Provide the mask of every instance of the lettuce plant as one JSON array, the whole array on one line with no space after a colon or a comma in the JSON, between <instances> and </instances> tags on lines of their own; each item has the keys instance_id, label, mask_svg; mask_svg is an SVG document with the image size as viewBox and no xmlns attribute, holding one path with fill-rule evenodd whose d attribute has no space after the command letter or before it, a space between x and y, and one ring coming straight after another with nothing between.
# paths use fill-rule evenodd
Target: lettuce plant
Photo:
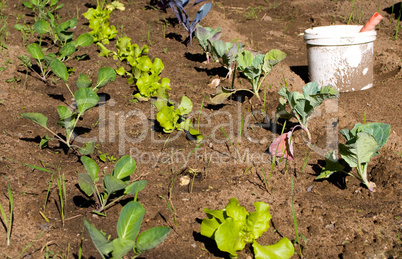
<instances>
[{"instance_id":1,"label":"lettuce plant","mask_svg":"<svg viewBox=\"0 0 402 259\"><path fill-rule=\"evenodd\" d=\"M83 15L89 22L89 28L93 29L90 33L94 38L94 42L100 42L104 44L109 44L109 40L114 39L117 34L117 28L113 25L110 26L109 23L110 14L113 9L104 8L104 1L101 0L100 4L98 0L96 9L90 8Z\"/></svg>"},{"instance_id":2,"label":"lettuce plant","mask_svg":"<svg viewBox=\"0 0 402 259\"><path fill-rule=\"evenodd\" d=\"M202 27L199 23L196 27L194 35L198 42L201 47L206 55L207 61L208 64L209 62L209 58L211 51L211 46L212 45L207 42L213 42L220 39L221 33L221 28L214 29L209 27Z\"/></svg>"},{"instance_id":3,"label":"lettuce plant","mask_svg":"<svg viewBox=\"0 0 402 259\"><path fill-rule=\"evenodd\" d=\"M256 210L250 213L243 207L239 205L237 198L231 198L227 206L222 210L211 210L204 208L205 212L209 218L204 218L201 224L201 235L214 239L219 249L230 254L230 257L237 257L236 251L243 250L247 243L251 243L253 248L256 259L273 258L286 259L291 257L294 253L294 247L290 240L284 237L277 244L266 246L259 245L256 240L265 232L268 230L271 217L269 210L270 206L263 202L255 202L254 205Z\"/></svg>"},{"instance_id":4,"label":"lettuce plant","mask_svg":"<svg viewBox=\"0 0 402 259\"><path fill-rule=\"evenodd\" d=\"M99 214L127 195L134 194L137 196L138 192L145 188L147 182L144 180L134 182L130 184L130 176L136 171L136 162L129 156L122 156L117 162L111 174L105 174L102 180L103 186L103 194L98 190L97 183L100 180L98 175L99 171L99 167L94 160L86 156L82 156L81 161L85 167L86 173L78 173L78 181L80 189L89 197L93 195L96 203L96 209L92 212ZM108 203L111 196L119 191L123 191L122 195L112 201L113 202Z\"/></svg>"},{"instance_id":5,"label":"lettuce plant","mask_svg":"<svg viewBox=\"0 0 402 259\"><path fill-rule=\"evenodd\" d=\"M66 106L61 105L56 108L60 119L58 123L65 131L65 139L61 137L47 126L48 117L45 116L41 113L22 113L21 116L34 122L43 127L59 140L68 146L71 150L76 150L77 146L72 144L74 137L74 130L77 124L83 116L86 111L96 106L99 102L99 98L96 92L101 88L105 86L110 82L115 80L116 76L114 69L109 67L105 67L98 70L98 77L96 85L92 87L92 81L82 74L79 77L76 82L78 89L73 95L76 108L72 110ZM68 74L64 64L59 61L58 62L53 70L67 85ZM88 154L93 152L94 144L95 143L91 142L83 147L78 147L81 154ZM50 138L46 135L42 140L40 145L42 147L46 146ZM68 87L70 91L72 90Z\"/></svg>"},{"instance_id":6,"label":"lettuce plant","mask_svg":"<svg viewBox=\"0 0 402 259\"><path fill-rule=\"evenodd\" d=\"M160 81L161 78L159 77L157 72L154 72L150 75L147 73L144 74L138 79L136 84L138 91L133 97L140 101L147 101L152 97L168 98L167 90L171 90L170 85L170 79L166 78L164 78Z\"/></svg>"},{"instance_id":7,"label":"lettuce plant","mask_svg":"<svg viewBox=\"0 0 402 259\"><path fill-rule=\"evenodd\" d=\"M327 99L338 98L338 92L334 86L324 86L320 88L317 82L311 82L302 87L303 93L295 92L290 92L286 87L282 87L278 92L281 96L279 105L277 111L279 116L288 119L294 116L298 121L300 125L293 127L291 131L284 133L276 139L274 140L269 149L270 153L279 157L283 156L289 160L293 160L293 146L292 135L295 129L301 127L306 132L308 140L306 145L311 145L312 137L307 125L310 117L318 106ZM286 104L289 104L291 109L291 113L286 112Z\"/></svg>"},{"instance_id":8,"label":"lettuce plant","mask_svg":"<svg viewBox=\"0 0 402 259\"><path fill-rule=\"evenodd\" d=\"M92 241L102 258L106 258L121 259L132 250L134 251L134 258L138 257L141 253L154 248L164 241L171 230L171 228L163 226L152 227L140 233L141 224L146 211L142 205L135 200L128 203L124 206L119 216L116 227L117 234L117 238L111 240L105 237L105 234L99 230L85 219L83 220L84 226Z\"/></svg>"},{"instance_id":9,"label":"lettuce plant","mask_svg":"<svg viewBox=\"0 0 402 259\"><path fill-rule=\"evenodd\" d=\"M117 10L124 11L125 9L125 8L124 4L118 1L115 1L111 2L112 3L106 5L105 8L111 11L113 11L117 9Z\"/></svg>"},{"instance_id":10,"label":"lettuce plant","mask_svg":"<svg viewBox=\"0 0 402 259\"><path fill-rule=\"evenodd\" d=\"M391 129L389 124L379 123L375 122L373 123L361 124L359 123L354 126L352 130L346 129L341 130L341 134L345 137L346 143L344 144L340 143L338 146L340 155L343 160L337 161L335 152L333 150L327 154L325 159L326 164L322 169L321 174L315 178L318 179L322 179L330 177L334 172L341 172L354 177L362 182L370 191L375 192L376 184L368 180L367 169L371 158L379 154L379 149L386 144L390 134ZM356 168L357 174L356 175L344 170L348 166L351 168Z\"/></svg>"},{"instance_id":11,"label":"lettuce plant","mask_svg":"<svg viewBox=\"0 0 402 259\"><path fill-rule=\"evenodd\" d=\"M203 18L207 15L211 8L212 3L207 3L202 6L197 12L193 21L191 22L187 13L184 8L185 8L191 0L162 0L158 2L158 6L163 9L165 9L169 6L176 15L176 16L179 21L184 27L189 34L190 41L190 45L192 45L192 36L196 28L197 24L199 24ZM197 0L191 5L194 6L197 4L207 0Z\"/></svg>"},{"instance_id":12,"label":"lettuce plant","mask_svg":"<svg viewBox=\"0 0 402 259\"><path fill-rule=\"evenodd\" d=\"M191 120L185 117L187 115L192 111L193 105L190 99L186 96L182 96L181 101L177 108L171 102L166 99L160 98L152 104L158 109L157 117L156 118L165 133L172 133L175 129L181 131L186 131L195 138L197 142L202 141L203 137L198 130L194 129Z\"/></svg>"},{"instance_id":13,"label":"lettuce plant","mask_svg":"<svg viewBox=\"0 0 402 259\"><path fill-rule=\"evenodd\" d=\"M285 53L277 49L273 49L264 55L260 54L254 55L252 52L245 50L238 54L236 59L237 63L237 68L248 80L252 86L252 90L246 89L231 89L217 88L217 92L212 96L211 101L215 104L220 104L230 96L238 91L248 91L254 94L258 99L261 104L262 102L259 93L260 88L266 77L273 68L276 65L280 62L286 57ZM263 77L261 78L262 73Z\"/></svg>"},{"instance_id":14,"label":"lettuce plant","mask_svg":"<svg viewBox=\"0 0 402 259\"><path fill-rule=\"evenodd\" d=\"M127 83L132 84L141 76L141 70L136 68L139 64L142 68L142 70L148 70L148 72L153 65L148 63L151 62L148 56L146 55L149 51L149 46L145 45L141 48L136 44L131 44L131 38L127 37L122 37L115 43L116 51L112 51L107 48L101 43L96 43L101 50L99 56L107 57L112 54L113 59L127 62L130 66L130 70L127 70L123 67L119 67L116 71L119 75L123 76L127 75L129 78ZM160 71L164 68L161 66Z\"/></svg>"},{"instance_id":15,"label":"lettuce plant","mask_svg":"<svg viewBox=\"0 0 402 259\"><path fill-rule=\"evenodd\" d=\"M116 51L112 51L108 49L101 43L96 43L101 49L100 56L106 56L112 55L114 59L127 62L130 66L130 70L127 70L123 67L117 68L116 73L122 76L128 76L128 84L136 84L138 91L133 97L140 101L147 101L152 97L156 97L167 98L167 90L170 90L170 79L166 78L161 79L159 76L164 68L164 65L161 59L157 58L152 62L148 55L149 48L146 44L141 48L136 44L131 44L131 39L127 37L121 37L116 44Z\"/></svg>"}]
</instances>

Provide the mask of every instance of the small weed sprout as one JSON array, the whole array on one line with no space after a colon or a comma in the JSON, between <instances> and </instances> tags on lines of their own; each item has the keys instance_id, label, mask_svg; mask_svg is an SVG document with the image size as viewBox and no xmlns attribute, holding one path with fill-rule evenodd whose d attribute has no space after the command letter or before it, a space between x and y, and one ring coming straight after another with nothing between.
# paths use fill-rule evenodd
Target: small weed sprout
<instances>
[{"instance_id":1,"label":"small weed sprout","mask_svg":"<svg viewBox=\"0 0 402 259\"><path fill-rule=\"evenodd\" d=\"M7 245L10 246L11 242L11 237L13 222L14 218L13 214L14 210L14 204L13 193L11 189L10 184L8 184L7 187L9 204L8 207L8 218L7 216L5 207L3 207L0 203L1 220L2 224L4 227L6 231L6 235Z\"/></svg>"}]
</instances>

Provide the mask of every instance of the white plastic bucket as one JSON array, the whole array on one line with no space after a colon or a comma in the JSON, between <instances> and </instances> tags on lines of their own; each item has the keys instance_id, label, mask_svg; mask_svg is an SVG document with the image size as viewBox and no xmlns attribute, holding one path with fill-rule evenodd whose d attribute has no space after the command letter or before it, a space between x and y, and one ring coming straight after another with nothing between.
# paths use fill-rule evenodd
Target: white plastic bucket
<instances>
[{"instance_id":1,"label":"white plastic bucket","mask_svg":"<svg viewBox=\"0 0 402 259\"><path fill-rule=\"evenodd\" d=\"M341 92L355 91L369 89L373 84L373 56L374 42L376 38L376 34L375 30L360 33L362 26L358 25L334 25L330 26L316 27L305 30L304 37L307 48L308 66L310 81L317 82L322 86L331 85L335 87Z\"/></svg>"}]
</instances>

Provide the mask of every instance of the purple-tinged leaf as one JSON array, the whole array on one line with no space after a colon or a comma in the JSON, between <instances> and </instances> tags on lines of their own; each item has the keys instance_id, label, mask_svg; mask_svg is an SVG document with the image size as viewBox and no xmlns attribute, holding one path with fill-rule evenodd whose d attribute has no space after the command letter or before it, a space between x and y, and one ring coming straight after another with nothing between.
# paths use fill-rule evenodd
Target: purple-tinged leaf
<instances>
[{"instance_id":1,"label":"purple-tinged leaf","mask_svg":"<svg viewBox=\"0 0 402 259\"><path fill-rule=\"evenodd\" d=\"M285 159L292 160L293 162L294 158L293 144L292 135L292 131L286 133L284 133L275 139L269 148L269 152L270 152L272 156L281 157L283 156Z\"/></svg>"},{"instance_id":2,"label":"purple-tinged leaf","mask_svg":"<svg viewBox=\"0 0 402 259\"><path fill-rule=\"evenodd\" d=\"M195 29L197 24L207 15L211 8L212 4L211 3L207 3L203 5L196 14L194 19L189 29L186 30L189 32L190 40L190 44L192 47L192 35Z\"/></svg>"}]
</instances>

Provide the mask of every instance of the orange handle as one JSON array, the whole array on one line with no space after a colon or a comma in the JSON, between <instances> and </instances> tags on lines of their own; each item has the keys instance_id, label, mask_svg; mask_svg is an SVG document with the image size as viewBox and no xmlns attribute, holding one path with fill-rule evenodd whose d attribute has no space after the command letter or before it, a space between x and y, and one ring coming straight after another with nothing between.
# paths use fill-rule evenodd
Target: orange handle
<instances>
[{"instance_id":1,"label":"orange handle","mask_svg":"<svg viewBox=\"0 0 402 259\"><path fill-rule=\"evenodd\" d=\"M382 17L377 11L364 26L360 31L361 32L369 31L374 30L376 25L383 19L383 15Z\"/></svg>"}]
</instances>

